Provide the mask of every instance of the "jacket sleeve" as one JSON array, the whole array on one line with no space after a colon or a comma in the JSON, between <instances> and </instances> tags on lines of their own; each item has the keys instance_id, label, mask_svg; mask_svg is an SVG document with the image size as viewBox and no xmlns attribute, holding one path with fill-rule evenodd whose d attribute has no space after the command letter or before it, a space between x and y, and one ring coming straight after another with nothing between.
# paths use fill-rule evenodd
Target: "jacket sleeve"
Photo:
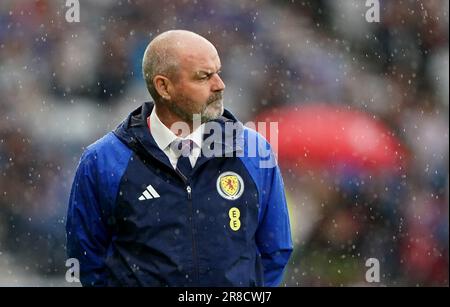
<instances>
[{"instance_id":1,"label":"jacket sleeve","mask_svg":"<svg viewBox=\"0 0 450 307\"><path fill-rule=\"evenodd\" d=\"M105 260L108 247L110 243L110 236L102 216L102 205L99 200L99 185L96 166L96 155L92 152L85 152L82 157L78 166L72 187L69 202L66 227L67 241L67 254L69 258L75 258L79 261L80 267L80 280L83 286L99 286L106 285L107 277L107 273L105 265Z\"/></svg>"},{"instance_id":2,"label":"jacket sleeve","mask_svg":"<svg viewBox=\"0 0 450 307\"><path fill-rule=\"evenodd\" d=\"M273 167L266 169L266 180L262 192L263 193L262 216L256 235L256 240L262 259L264 270L264 286L278 286L282 280L284 270L293 249L288 211L284 190L284 186L280 171L277 165Z\"/></svg>"}]
</instances>

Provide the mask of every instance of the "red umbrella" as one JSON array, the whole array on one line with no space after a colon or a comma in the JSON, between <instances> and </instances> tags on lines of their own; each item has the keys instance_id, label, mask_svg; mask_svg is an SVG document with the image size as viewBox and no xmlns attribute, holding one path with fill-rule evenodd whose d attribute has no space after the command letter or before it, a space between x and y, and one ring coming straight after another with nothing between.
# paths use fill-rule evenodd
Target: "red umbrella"
<instances>
[{"instance_id":1,"label":"red umbrella","mask_svg":"<svg viewBox=\"0 0 450 307\"><path fill-rule=\"evenodd\" d=\"M392 131L380 121L368 114L360 111L352 110L347 107L322 104L310 104L306 105L287 106L270 110L257 116L256 122L278 122L278 147L278 157L281 164L293 164L298 167L324 167L334 169L344 167L361 168L367 170L399 170L405 159L405 150Z\"/></svg>"}]
</instances>

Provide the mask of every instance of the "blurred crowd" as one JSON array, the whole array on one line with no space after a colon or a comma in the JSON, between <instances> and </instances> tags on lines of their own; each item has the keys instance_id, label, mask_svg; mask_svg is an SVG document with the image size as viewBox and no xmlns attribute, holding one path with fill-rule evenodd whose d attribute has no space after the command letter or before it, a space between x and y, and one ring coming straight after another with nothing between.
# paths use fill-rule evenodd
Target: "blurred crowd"
<instances>
[{"instance_id":1,"label":"blurred crowd","mask_svg":"<svg viewBox=\"0 0 450 307\"><path fill-rule=\"evenodd\" d=\"M320 286L365 285L366 259L379 258L382 285L448 285L449 241L448 109L449 105L448 0L381 1L380 22L368 23L364 17L367 8L363 0L252 1L144 0L114 1L80 0L80 23L67 23L65 1L41 0L0 1L0 267L1 281L15 276L7 267L14 265L44 280L65 275L65 217L69 192L80 155L87 145L114 128L132 109L151 99L142 80L141 59L147 43L161 32L176 28L192 30L208 38L218 49L222 64L222 79L226 82L225 105L244 123L253 119L262 112L289 105L296 106L318 103L343 106L364 112L386 125L407 153L407 161L395 171L382 169L375 173L356 169L332 173L327 167L308 169L281 161L290 211L295 248L282 285L291 286Z\"/></svg>"}]
</instances>

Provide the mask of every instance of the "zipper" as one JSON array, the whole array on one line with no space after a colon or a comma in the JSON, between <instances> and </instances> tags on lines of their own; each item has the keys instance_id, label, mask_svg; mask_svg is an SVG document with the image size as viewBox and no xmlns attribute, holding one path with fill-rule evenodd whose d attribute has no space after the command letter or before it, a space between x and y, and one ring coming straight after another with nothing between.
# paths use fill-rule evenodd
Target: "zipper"
<instances>
[{"instance_id":1,"label":"zipper","mask_svg":"<svg viewBox=\"0 0 450 307\"><path fill-rule=\"evenodd\" d=\"M194 272L194 277L196 282L198 283L199 281L199 271L197 255L197 246L195 238L194 225L194 211L192 199L192 190L190 186L191 185L187 185L186 190L188 194L189 205L190 213L190 219L189 217L191 229L192 249L193 260Z\"/></svg>"},{"instance_id":2,"label":"zipper","mask_svg":"<svg viewBox=\"0 0 450 307\"><path fill-rule=\"evenodd\" d=\"M188 185L186 188L188 195L188 200L191 200L192 198L191 192L192 190L190 186Z\"/></svg>"},{"instance_id":3,"label":"zipper","mask_svg":"<svg viewBox=\"0 0 450 307\"><path fill-rule=\"evenodd\" d=\"M191 230L192 246L192 251L194 271L195 279L198 284L199 280L199 272L197 256L197 249L194 230L194 216L192 198L192 189L189 183L188 178L177 169L174 170L182 180L186 186L187 198L189 202L190 212L190 219L189 217ZM144 154L153 158L160 161L150 153L144 150ZM143 147L142 143L138 140L134 141ZM140 152L139 150L135 152ZM164 165L166 164L160 162Z\"/></svg>"},{"instance_id":4,"label":"zipper","mask_svg":"<svg viewBox=\"0 0 450 307\"><path fill-rule=\"evenodd\" d=\"M194 270L194 278L197 283L199 282L199 271L197 255L197 246L195 238L194 227L194 211L192 199L192 189L188 181L188 178L177 169L176 168L176 173L181 177L186 186L187 197L189 205L190 216L189 218L191 231L192 249L193 264Z\"/></svg>"}]
</instances>

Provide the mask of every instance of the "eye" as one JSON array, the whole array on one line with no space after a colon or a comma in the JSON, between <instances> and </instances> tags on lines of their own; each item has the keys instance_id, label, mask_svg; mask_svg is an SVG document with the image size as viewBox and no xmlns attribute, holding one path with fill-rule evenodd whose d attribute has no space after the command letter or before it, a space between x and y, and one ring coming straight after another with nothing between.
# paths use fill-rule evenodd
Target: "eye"
<instances>
[{"instance_id":1,"label":"eye","mask_svg":"<svg viewBox=\"0 0 450 307\"><path fill-rule=\"evenodd\" d=\"M212 74L204 74L206 75L201 75L199 78L199 80L209 80L211 78Z\"/></svg>"}]
</instances>

